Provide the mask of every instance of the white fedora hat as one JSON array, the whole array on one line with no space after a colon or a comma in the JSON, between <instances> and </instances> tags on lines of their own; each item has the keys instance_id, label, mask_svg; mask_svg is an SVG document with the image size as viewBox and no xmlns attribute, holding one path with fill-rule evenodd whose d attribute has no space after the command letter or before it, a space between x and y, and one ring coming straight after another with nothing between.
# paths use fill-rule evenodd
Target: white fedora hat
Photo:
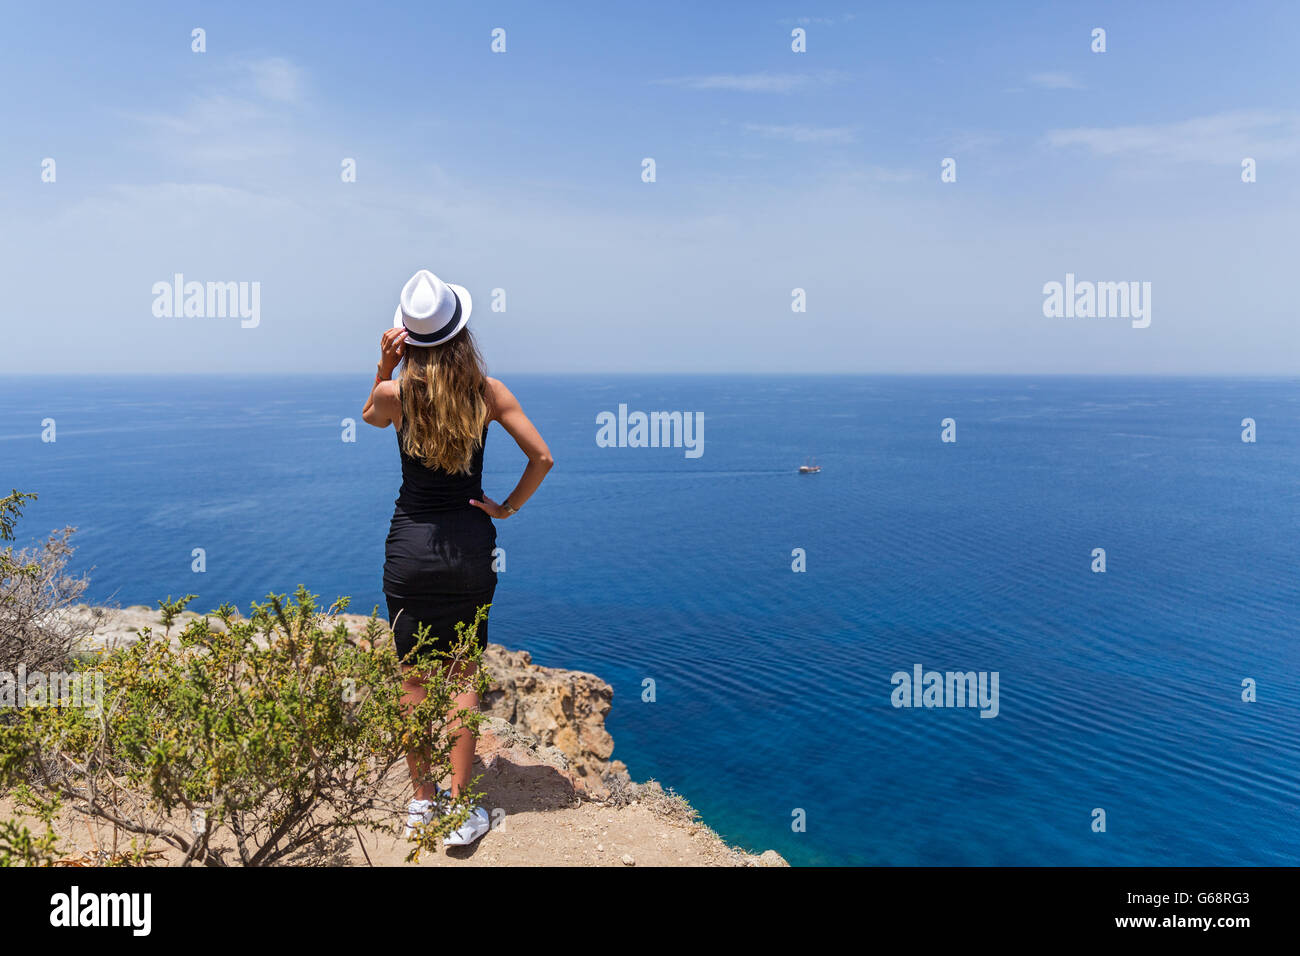
<instances>
[{"instance_id":1,"label":"white fedora hat","mask_svg":"<svg viewBox=\"0 0 1300 956\"><path fill-rule=\"evenodd\" d=\"M394 319L394 328L404 327L407 331L406 344L423 347L434 346L450 340L462 330L468 322L472 308L472 301L468 290L461 286L444 282L428 270L422 269L414 274L403 287Z\"/></svg>"}]
</instances>

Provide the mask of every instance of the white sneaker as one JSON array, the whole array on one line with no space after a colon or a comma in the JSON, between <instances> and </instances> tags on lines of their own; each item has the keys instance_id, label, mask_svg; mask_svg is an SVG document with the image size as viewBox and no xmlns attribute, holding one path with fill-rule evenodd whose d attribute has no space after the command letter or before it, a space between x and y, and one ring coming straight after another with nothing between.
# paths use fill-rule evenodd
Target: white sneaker
<instances>
[{"instance_id":1,"label":"white sneaker","mask_svg":"<svg viewBox=\"0 0 1300 956\"><path fill-rule=\"evenodd\" d=\"M444 846L463 846L471 844L480 838L490 830L491 822L487 812L480 806L476 806L472 810L468 820L461 827L444 837Z\"/></svg>"},{"instance_id":2,"label":"white sneaker","mask_svg":"<svg viewBox=\"0 0 1300 956\"><path fill-rule=\"evenodd\" d=\"M419 827L427 825L432 821L434 810L432 800L417 800L413 799L408 804L407 819L404 837L409 840L416 832Z\"/></svg>"}]
</instances>

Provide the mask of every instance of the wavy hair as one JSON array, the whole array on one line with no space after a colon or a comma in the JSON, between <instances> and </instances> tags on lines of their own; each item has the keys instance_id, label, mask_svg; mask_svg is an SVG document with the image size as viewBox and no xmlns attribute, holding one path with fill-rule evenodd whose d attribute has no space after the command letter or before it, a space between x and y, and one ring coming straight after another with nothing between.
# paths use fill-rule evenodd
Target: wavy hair
<instances>
[{"instance_id":1,"label":"wavy hair","mask_svg":"<svg viewBox=\"0 0 1300 956\"><path fill-rule=\"evenodd\" d=\"M482 443L482 435L488 416L486 366L469 329L465 328L450 340L437 346L423 347L406 343L400 380L402 416L401 444L406 454L421 461L429 468L439 468L454 474L469 474L473 456Z\"/></svg>"}]
</instances>

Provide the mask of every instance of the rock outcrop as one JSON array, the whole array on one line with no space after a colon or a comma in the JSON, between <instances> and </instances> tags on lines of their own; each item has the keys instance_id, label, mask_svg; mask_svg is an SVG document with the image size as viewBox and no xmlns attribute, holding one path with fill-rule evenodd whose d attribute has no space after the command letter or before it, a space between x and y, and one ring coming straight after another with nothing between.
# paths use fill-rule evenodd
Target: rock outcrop
<instances>
[{"instance_id":1,"label":"rock outcrop","mask_svg":"<svg viewBox=\"0 0 1300 956\"><path fill-rule=\"evenodd\" d=\"M631 782L627 769L621 761L611 760L615 743L603 724L612 706L613 689L595 674L534 665L528 651L511 651L500 645L489 644L484 653L484 666L491 678L490 688L482 703L483 711L525 731L537 739L542 747L553 747L563 753L586 791L594 795L603 794L613 780Z\"/></svg>"}]
</instances>

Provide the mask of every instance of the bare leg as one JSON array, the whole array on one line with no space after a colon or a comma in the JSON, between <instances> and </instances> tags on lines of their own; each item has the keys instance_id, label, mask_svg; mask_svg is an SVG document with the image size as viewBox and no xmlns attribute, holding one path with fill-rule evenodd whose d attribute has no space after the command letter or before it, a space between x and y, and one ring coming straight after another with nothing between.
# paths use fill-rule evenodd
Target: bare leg
<instances>
[{"instance_id":1,"label":"bare leg","mask_svg":"<svg viewBox=\"0 0 1300 956\"><path fill-rule=\"evenodd\" d=\"M456 735L451 755L452 771L451 794L456 798L469 783L472 775L476 744L475 736L457 719L449 723L449 733ZM477 710L479 706L479 697L475 691L470 690L455 696L456 705L458 709ZM454 674L472 678L477 669L476 665L457 664Z\"/></svg>"},{"instance_id":2,"label":"bare leg","mask_svg":"<svg viewBox=\"0 0 1300 956\"><path fill-rule=\"evenodd\" d=\"M428 779L430 771L431 758L429 745L426 743L407 753L406 758L414 789L414 799L431 800L436 793L436 781ZM402 665L403 674L401 704L408 714L426 698L427 690L424 683L425 677L424 673L412 665Z\"/></svg>"},{"instance_id":3,"label":"bare leg","mask_svg":"<svg viewBox=\"0 0 1300 956\"><path fill-rule=\"evenodd\" d=\"M452 771L451 794L456 797L468 785L472 774L476 745L475 736L454 716L449 722L447 731L454 739L451 755ZM436 793L437 781L429 779L431 760L429 744L425 744L407 753L406 758L416 799L433 799ZM424 673L411 665L403 665L402 704L408 713L422 702L427 695ZM454 696L456 707L460 709L477 710L479 706L479 695L471 690ZM477 666L458 664L453 674L462 674L469 678L476 672Z\"/></svg>"}]
</instances>

